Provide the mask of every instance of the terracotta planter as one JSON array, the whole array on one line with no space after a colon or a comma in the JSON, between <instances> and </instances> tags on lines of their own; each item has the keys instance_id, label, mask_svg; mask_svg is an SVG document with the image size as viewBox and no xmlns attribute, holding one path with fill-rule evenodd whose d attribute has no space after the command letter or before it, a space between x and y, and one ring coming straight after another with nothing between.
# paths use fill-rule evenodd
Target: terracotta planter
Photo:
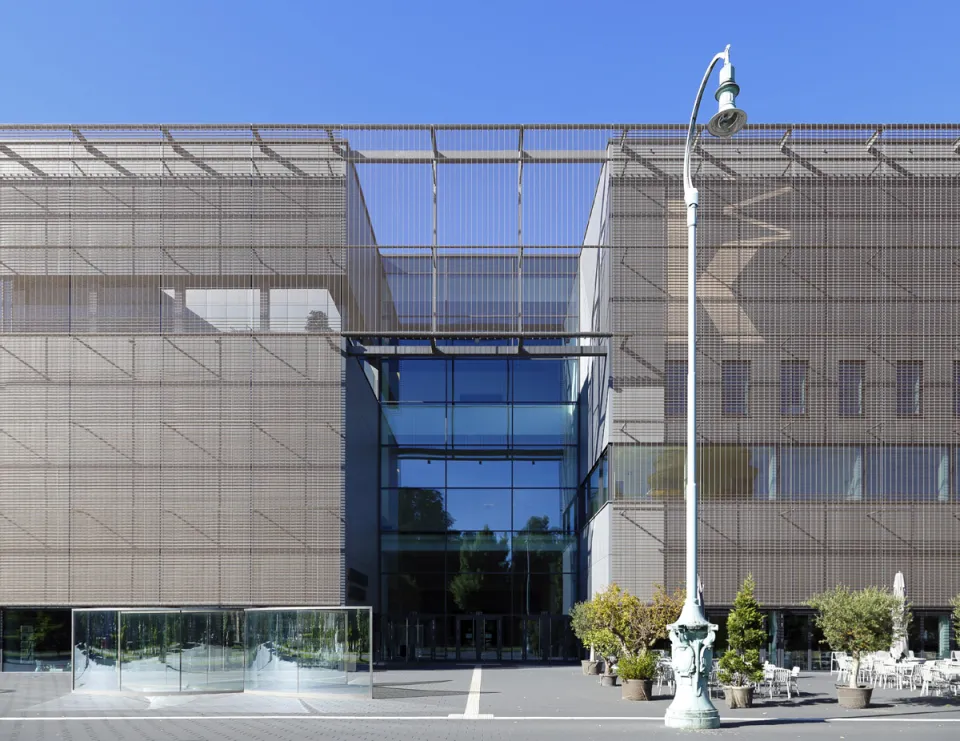
<instances>
[{"instance_id":1,"label":"terracotta planter","mask_svg":"<svg viewBox=\"0 0 960 741\"><path fill-rule=\"evenodd\" d=\"M603 674L600 678L600 682L601 686L612 687L617 686L617 675Z\"/></svg>"},{"instance_id":2,"label":"terracotta planter","mask_svg":"<svg viewBox=\"0 0 960 741\"><path fill-rule=\"evenodd\" d=\"M869 687L860 687L854 688L837 686L839 706L851 709L862 709L869 706L873 688Z\"/></svg>"},{"instance_id":3,"label":"terracotta planter","mask_svg":"<svg viewBox=\"0 0 960 741\"><path fill-rule=\"evenodd\" d=\"M753 700L754 686L725 686L723 689L729 709L746 708L750 708L753 704Z\"/></svg>"},{"instance_id":4,"label":"terracotta planter","mask_svg":"<svg viewBox=\"0 0 960 741\"><path fill-rule=\"evenodd\" d=\"M601 661L593 660L581 660L582 671L584 675L591 675L595 676L600 674Z\"/></svg>"},{"instance_id":5,"label":"terracotta planter","mask_svg":"<svg viewBox=\"0 0 960 741\"><path fill-rule=\"evenodd\" d=\"M653 699L653 681L649 679L623 679L621 686L623 700L640 701L648 701Z\"/></svg>"}]
</instances>

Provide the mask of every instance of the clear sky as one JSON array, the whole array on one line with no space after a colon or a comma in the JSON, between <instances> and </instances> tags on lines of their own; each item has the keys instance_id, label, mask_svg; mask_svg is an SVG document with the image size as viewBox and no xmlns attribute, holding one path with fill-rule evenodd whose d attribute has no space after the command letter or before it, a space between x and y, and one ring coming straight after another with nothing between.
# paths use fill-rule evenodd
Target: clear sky
<instances>
[{"instance_id":1,"label":"clear sky","mask_svg":"<svg viewBox=\"0 0 960 741\"><path fill-rule=\"evenodd\" d=\"M326 2L322 1L94 0L55 3L38 0L5 4L0 23L0 122L252 122L381 123L684 122L707 60L729 42L742 90L741 102L753 122L954 122L960 120L960 4L957 0L901 2L847 0L788 2L701 2L630 0L479 0Z\"/></svg>"}]
</instances>

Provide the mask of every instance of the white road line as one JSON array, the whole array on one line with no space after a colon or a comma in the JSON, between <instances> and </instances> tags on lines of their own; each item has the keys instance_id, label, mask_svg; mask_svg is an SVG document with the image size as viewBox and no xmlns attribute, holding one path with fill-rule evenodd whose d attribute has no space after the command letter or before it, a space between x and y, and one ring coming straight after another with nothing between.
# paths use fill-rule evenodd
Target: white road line
<instances>
[{"instance_id":1,"label":"white road line","mask_svg":"<svg viewBox=\"0 0 960 741\"><path fill-rule=\"evenodd\" d=\"M203 715L181 716L155 715L107 716L86 716L0 717L0 722L65 722L88 721L180 721L241 720L245 721L262 720L335 721L441 721L465 719L517 722L522 721L586 721L663 722L663 716L496 716L489 714L480 714L469 716L462 714L422 716L405 715L393 716L360 715L288 714L252 715ZM854 718L763 717L759 718L729 718L737 723L788 723L792 720L802 723L820 722L829 723L865 723L884 722L907 723L960 723L960 718L911 718L889 717Z\"/></svg>"},{"instance_id":2,"label":"white road line","mask_svg":"<svg viewBox=\"0 0 960 741\"><path fill-rule=\"evenodd\" d=\"M465 709L463 714L451 714L447 717L457 719L492 719L493 715L487 714L482 715L479 713L482 676L482 668L478 665L473 669L468 696Z\"/></svg>"}]
</instances>

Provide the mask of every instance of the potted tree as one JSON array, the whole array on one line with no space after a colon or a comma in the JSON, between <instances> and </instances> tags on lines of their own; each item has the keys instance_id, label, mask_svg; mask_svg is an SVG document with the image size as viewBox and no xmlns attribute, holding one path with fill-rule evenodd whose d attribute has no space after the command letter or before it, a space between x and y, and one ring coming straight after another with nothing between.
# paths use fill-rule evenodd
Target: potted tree
<instances>
[{"instance_id":1,"label":"potted tree","mask_svg":"<svg viewBox=\"0 0 960 741\"><path fill-rule=\"evenodd\" d=\"M766 638L763 615L754 594L756 585L752 575L748 575L735 597L733 609L727 617L728 649L719 660L718 677L723 686L729 709L752 707L754 683L763 680L763 672L760 657L760 649Z\"/></svg>"},{"instance_id":2,"label":"potted tree","mask_svg":"<svg viewBox=\"0 0 960 741\"><path fill-rule=\"evenodd\" d=\"M596 637L595 614L592 601L583 601L575 604L570 610L571 626L573 631L584 647L590 650L590 658L581 661L583 675L600 675L602 662L596 658Z\"/></svg>"},{"instance_id":3,"label":"potted tree","mask_svg":"<svg viewBox=\"0 0 960 741\"><path fill-rule=\"evenodd\" d=\"M679 618L684 596L679 592L671 596L661 586L656 585L651 603L645 603L612 583L607 589L594 597L593 604L598 650L619 657L616 674L622 681L622 698L632 700L643 700L652 698L652 682L656 674L657 660L651 649L658 641L666 639L668 632L667 626ZM615 685L615 681L601 679L602 683ZM612 667L608 667L604 677L612 673Z\"/></svg>"},{"instance_id":4,"label":"potted tree","mask_svg":"<svg viewBox=\"0 0 960 741\"><path fill-rule=\"evenodd\" d=\"M622 700L647 701L653 699L653 680L656 676L657 664L657 655L649 650L636 655L624 655L618 660L617 669L617 674L621 681Z\"/></svg>"},{"instance_id":5,"label":"potted tree","mask_svg":"<svg viewBox=\"0 0 960 741\"><path fill-rule=\"evenodd\" d=\"M859 709L869 706L873 688L858 685L858 680L861 657L868 653L888 650L895 639L900 637L895 622L895 615L902 607L900 599L886 590L873 587L855 591L843 586L839 586L834 589L814 596L807 604L818 612L815 621L824 634L825 641L833 651L848 652L852 658L848 686L838 688L838 702L843 707Z\"/></svg>"}]
</instances>

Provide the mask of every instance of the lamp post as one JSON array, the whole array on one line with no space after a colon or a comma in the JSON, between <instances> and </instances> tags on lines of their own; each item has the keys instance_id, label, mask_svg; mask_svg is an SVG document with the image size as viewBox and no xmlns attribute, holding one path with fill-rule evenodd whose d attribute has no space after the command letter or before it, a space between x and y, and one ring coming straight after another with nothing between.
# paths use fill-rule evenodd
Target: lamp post
<instances>
[{"instance_id":1,"label":"lamp post","mask_svg":"<svg viewBox=\"0 0 960 741\"><path fill-rule=\"evenodd\" d=\"M716 94L720 109L709 121L706 128L715 136L727 138L739 131L746 122L746 114L736 107L736 96L740 90L734 79L734 68L729 62L729 44L724 51L713 57L701 82L690 120L685 146L683 174L688 233L687 278L687 427L685 490L686 508L686 598L678 621L669 626L672 649L672 662L676 683L676 695L665 715L665 726L673 728L703 729L720 727L719 714L710 699L707 683L712 664L712 647L718 627L707 622L698 595L697 547L698 543L696 456L696 230L699 193L692 185L690 163L698 110L707 83L716 64L722 60L724 64L720 73L720 86Z\"/></svg>"}]
</instances>

